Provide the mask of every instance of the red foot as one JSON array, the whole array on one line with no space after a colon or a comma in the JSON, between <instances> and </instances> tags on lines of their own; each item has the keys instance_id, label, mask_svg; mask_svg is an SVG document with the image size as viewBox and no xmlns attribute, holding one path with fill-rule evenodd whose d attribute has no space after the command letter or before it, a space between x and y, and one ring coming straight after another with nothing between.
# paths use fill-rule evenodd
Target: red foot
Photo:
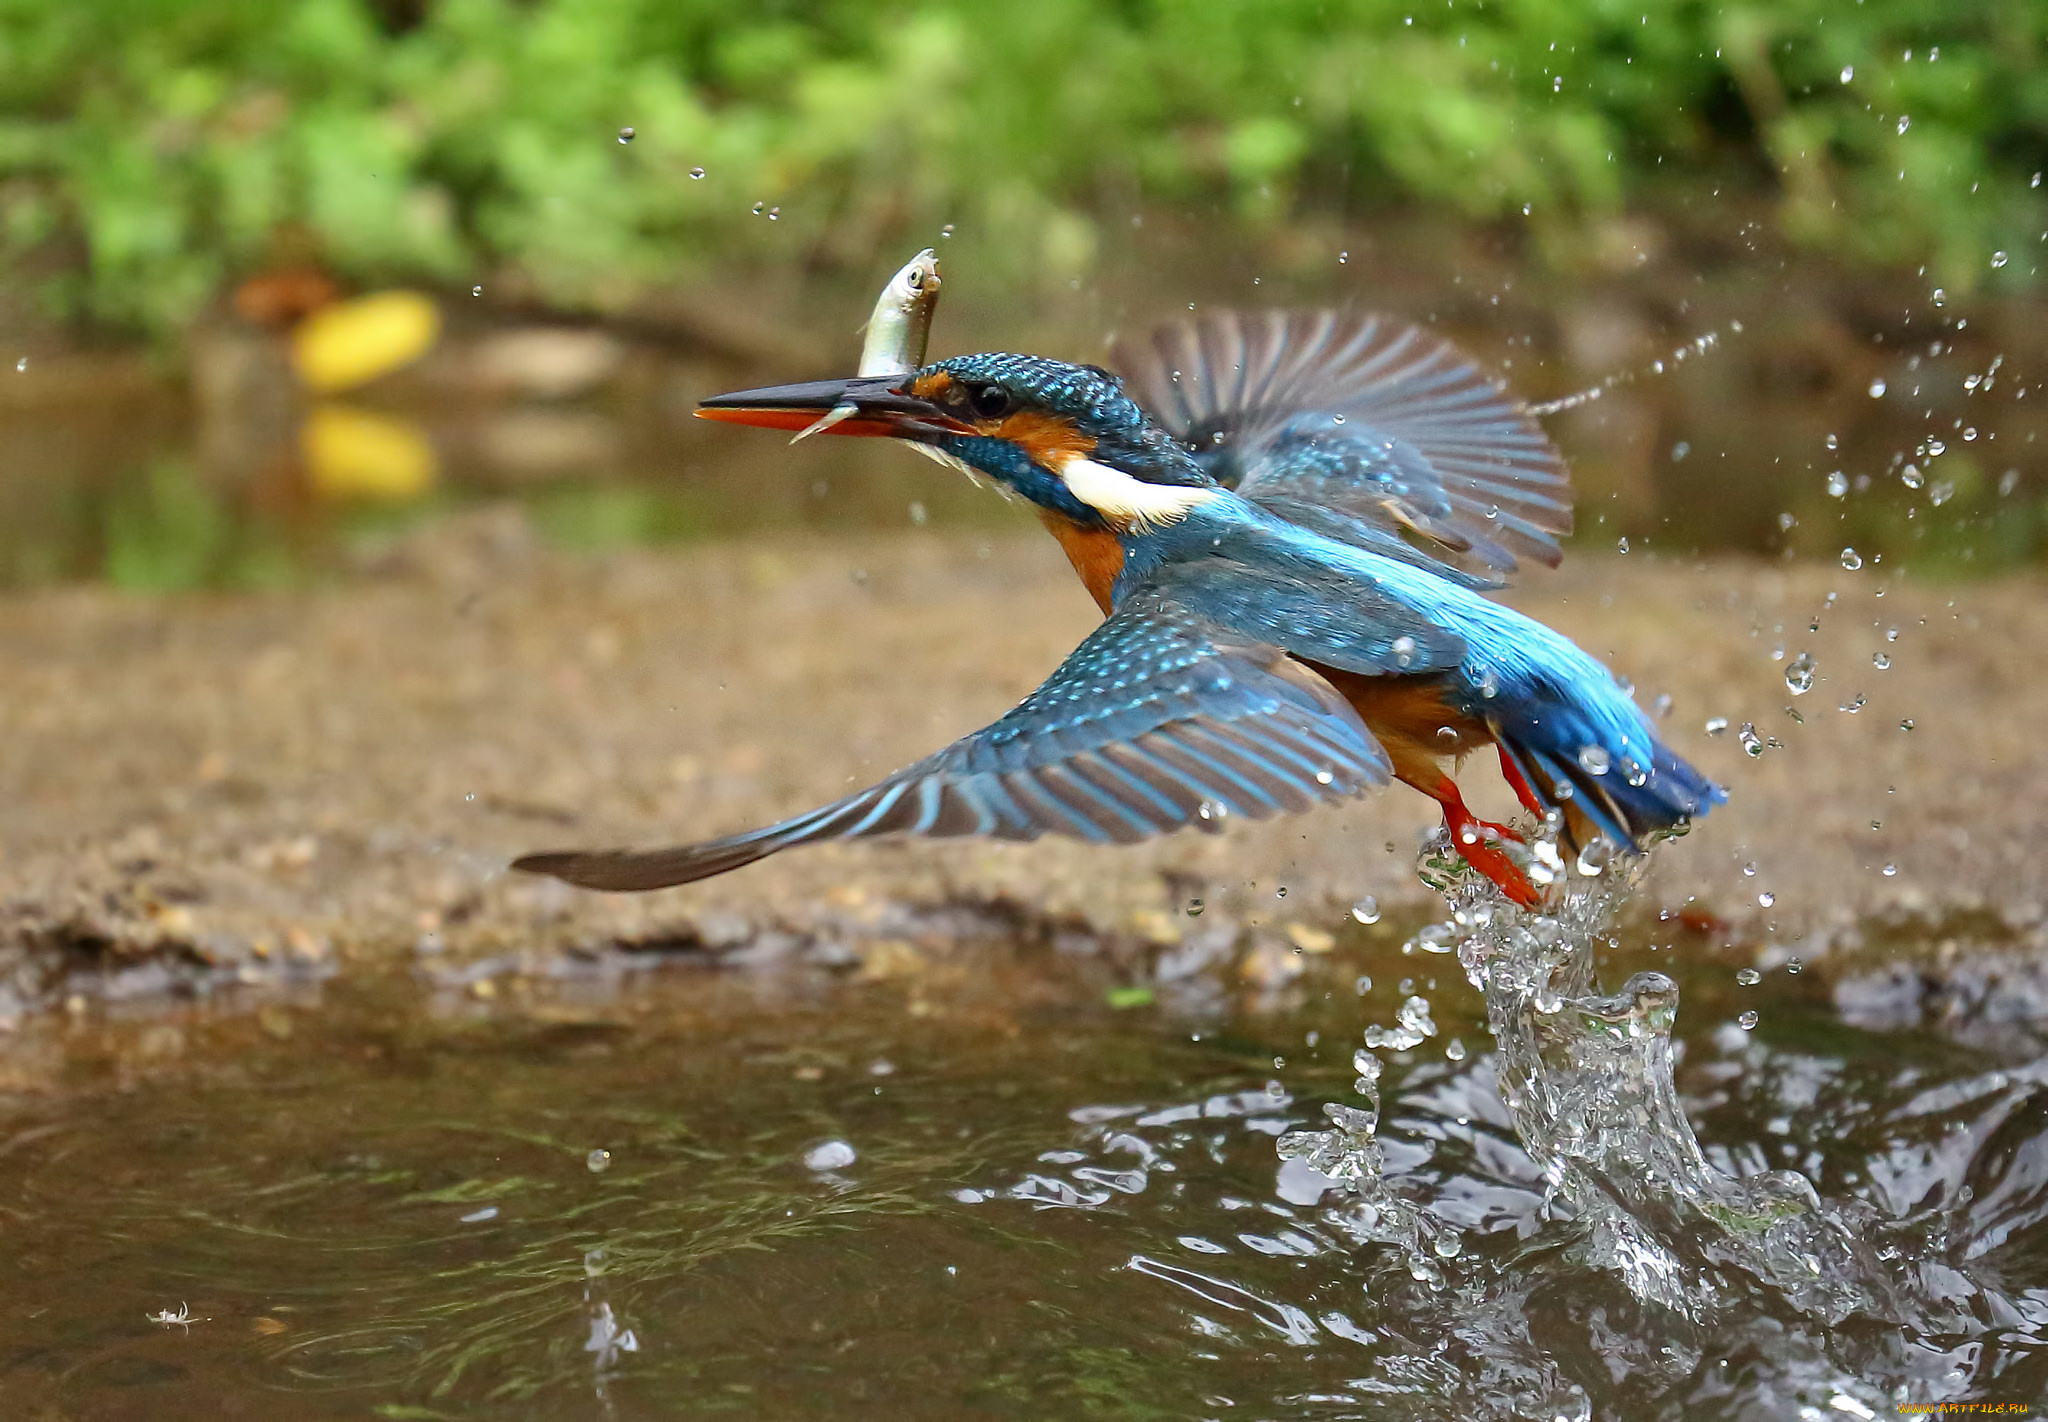
<instances>
[{"instance_id":1,"label":"red foot","mask_svg":"<svg viewBox=\"0 0 2048 1422\"><path fill-rule=\"evenodd\" d=\"M1545 817L1546 811L1516 763L1506 748L1502 745L1499 749L1499 760L1504 777L1512 788L1522 806L1540 820Z\"/></svg>"},{"instance_id":2,"label":"red foot","mask_svg":"<svg viewBox=\"0 0 2048 1422\"><path fill-rule=\"evenodd\" d=\"M1524 842L1520 836L1504 826L1477 819L1465 804L1455 783L1444 775L1432 795L1442 805L1451 840L1458 853L1520 907L1532 909L1541 905L1542 898L1520 867L1494 843L1500 840Z\"/></svg>"}]
</instances>

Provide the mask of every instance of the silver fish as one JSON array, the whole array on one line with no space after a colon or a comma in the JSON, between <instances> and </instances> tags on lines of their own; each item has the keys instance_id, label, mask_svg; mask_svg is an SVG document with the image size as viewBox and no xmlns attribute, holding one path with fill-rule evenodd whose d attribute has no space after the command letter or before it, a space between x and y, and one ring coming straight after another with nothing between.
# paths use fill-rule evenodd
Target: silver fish
<instances>
[{"instance_id":1,"label":"silver fish","mask_svg":"<svg viewBox=\"0 0 2048 1422\"><path fill-rule=\"evenodd\" d=\"M933 314L942 283L936 253L930 247L921 251L886 283L873 309L856 375L866 377L908 374L923 365ZM853 405L841 404L792 437L792 444L826 429L855 413Z\"/></svg>"},{"instance_id":2,"label":"silver fish","mask_svg":"<svg viewBox=\"0 0 2048 1422\"><path fill-rule=\"evenodd\" d=\"M878 299L871 316L857 372L861 376L907 374L923 365L932 318L942 284L938 261L932 248L923 249L890 280Z\"/></svg>"}]
</instances>

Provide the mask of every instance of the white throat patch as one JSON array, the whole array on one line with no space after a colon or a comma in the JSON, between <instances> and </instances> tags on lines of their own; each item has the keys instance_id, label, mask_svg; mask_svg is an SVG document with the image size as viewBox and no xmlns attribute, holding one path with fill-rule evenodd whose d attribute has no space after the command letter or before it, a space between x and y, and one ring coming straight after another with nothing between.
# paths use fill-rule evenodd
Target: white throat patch
<instances>
[{"instance_id":1,"label":"white throat patch","mask_svg":"<svg viewBox=\"0 0 2048 1422\"><path fill-rule=\"evenodd\" d=\"M1078 500L1099 512L1114 525L1142 530L1173 524L1184 518L1195 507L1216 498L1216 491L1206 488L1149 484L1117 469L1076 454L1062 462L1056 471L1069 490Z\"/></svg>"}]
</instances>

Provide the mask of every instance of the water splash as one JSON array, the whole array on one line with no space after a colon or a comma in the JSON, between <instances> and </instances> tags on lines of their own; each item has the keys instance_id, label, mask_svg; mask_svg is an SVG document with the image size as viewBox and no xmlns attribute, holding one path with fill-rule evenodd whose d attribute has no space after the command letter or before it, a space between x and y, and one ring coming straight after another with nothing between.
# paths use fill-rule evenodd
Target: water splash
<instances>
[{"instance_id":1,"label":"water splash","mask_svg":"<svg viewBox=\"0 0 2048 1422\"><path fill-rule=\"evenodd\" d=\"M1485 1002L1498 1093L1542 1186L1542 1208L1515 1225L1521 1237L1563 1249L1573 1264L1619 1279L1636 1301L1666 1315L1667 1355L1654 1370L1673 1380L1696 1368L1700 1357L1685 1341L1763 1326L1801 1339L1815 1370L1840 1370L1836 1395L1857 1407L1890 1407L1890 1394L1847 1379L1910 1376L1931 1351L1923 1339L1968 1337L1987 1332L1999 1310L1928 1213L1887 1217L1862 1200L1825 1198L1797 1171L1720 1169L1701 1149L1675 1087L1672 1032L1679 1008L1679 986L1662 972L1637 973L1610 995L1595 984L1594 957L1642 873L1643 859L1611 864L1597 878L1572 877L1546 912L1522 913L1453 855L1442 837L1424 848L1420 873L1451 909L1436 941L1455 940L1458 960ZM1427 1180L1407 1181L1389 1169L1380 1137L1379 1061L1362 1050L1356 1061L1365 1108L1326 1104L1331 1129L1284 1135L1278 1153L1345 1190L1347 1227L1360 1240L1398 1249L1413 1279L1439 1291L1452 1314L1478 1309L1500 1322L1501 1278L1492 1267L1457 1268L1469 1253ZM1540 1415L1590 1415L1582 1403ZM1391 1047L1413 1045L1373 1029ZM1572 1400L1552 1392L1544 1408Z\"/></svg>"},{"instance_id":2,"label":"water splash","mask_svg":"<svg viewBox=\"0 0 2048 1422\"><path fill-rule=\"evenodd\" d=\"M1716 328L1672 349L1668 357L1655 359L1640 367L1633 367L1610 373L1593 386L1553 400L1533 403L1527 406L1528 413L1538 417L1546 417L1596 401L1618 386L1634 383L1641 373L1660 376L1690 358L1704 357L1719 345L1722 332ZM1682 443L1674 449L1673 459L1683 459L1689 447ZM1739 335L1743 329L1740 321L1731 321L1726 329Z\"/></svg>"}]
</instances>

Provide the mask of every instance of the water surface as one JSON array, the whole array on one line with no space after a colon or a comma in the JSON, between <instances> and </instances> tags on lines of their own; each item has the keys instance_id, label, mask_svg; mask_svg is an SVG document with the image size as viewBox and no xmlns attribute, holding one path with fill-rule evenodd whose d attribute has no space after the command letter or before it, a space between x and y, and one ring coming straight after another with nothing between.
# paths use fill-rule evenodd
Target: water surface
<instances>
[{"instance_id":1,"label":"water surface","mask_svg":"<svg viewBox=\"0 0 2048 1422\"><path fill-rule=\"evenodd\" d=\"M405 978L330 989L324 1000L219 997L108 1016L96 1005L23 1029L0 1142L0 1219L11 1269L0 1303L0 1386L25 1416L650 1417L719 1410L745 1416L1835 1417L1947 1399L2035 1402L2048 1386L2048 1073L2026 1031L1968 1046L1903 1013L1874 1028L1850 1025L1810 973L1745 984L1654 924L1601 949L1601 981L1659 969L1684 981L1677 1081L1711 1162L1733 1176L1789 1167L1887 1221L1921 1220L1924 1260L1951 1259L1952 1301L1968 1328L1914 1335L1867 1313L1828 1321L1752 1288L1743 1306L1697 1317L1645 1300L1593 1252L1502 1107L1481 1004L1452 957L1377 924L1259 988L1210 968L1134 991L1091 960L1040 948L871 982L809 971L580 973L505 981L487 998ZM1407 1051L1381 1048L1386 1182L1458 1241L1434 1260L1361 1236L1356 1201L1275 1149L1283 1133L1325 1126L1323 1104L1363 1105L1352 1085L1361 1022L1394 1024L1411 994L1427 998L1437 1032Z\"/></svg>"}]
</instances>

